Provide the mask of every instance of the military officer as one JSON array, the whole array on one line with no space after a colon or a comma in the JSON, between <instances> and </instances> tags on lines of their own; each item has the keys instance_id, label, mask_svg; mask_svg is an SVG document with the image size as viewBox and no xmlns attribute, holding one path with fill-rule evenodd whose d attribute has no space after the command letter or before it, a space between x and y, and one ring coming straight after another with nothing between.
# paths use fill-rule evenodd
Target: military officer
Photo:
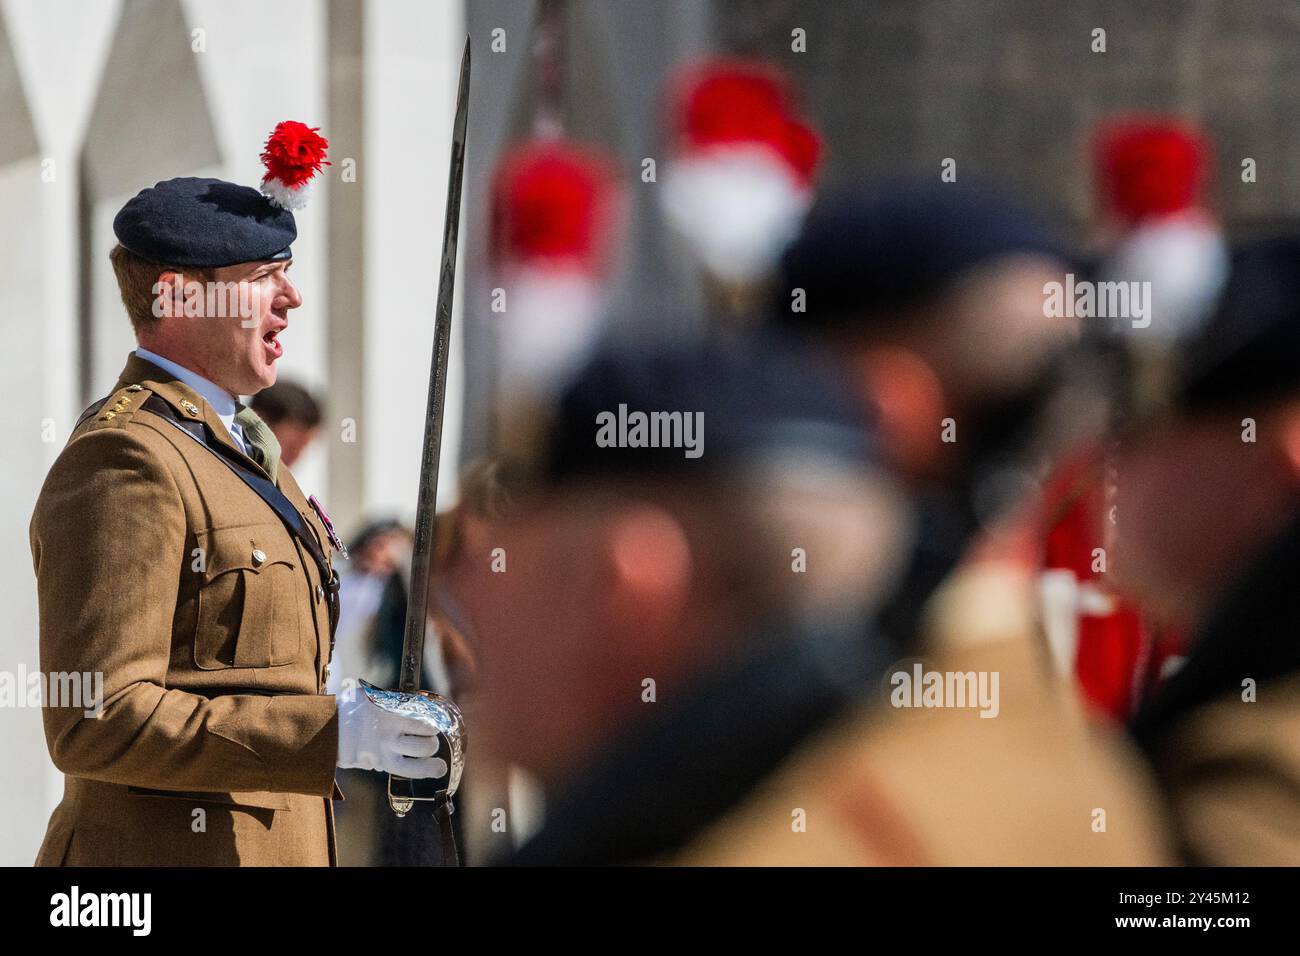
<instances>
[{"instance_id":1,"label":"military officer","mask_svg":"<svg viewBox=\"0 0 1300 956\"><path fill-rule=\"evenodd\" d=\"M362 694L324 693L338 600L330 523L280 462L277 442L264 423L238 400L273 384L289 313L303 301L289 274L297 225L284 193L215 180L179 177L145 189L124 206L113 223L118 242L110 257L138 343L111 394L84 413L44 483L29 529L39 594L41 668L45 673L102 673L103 695L91 712L46 700L43 724L53 762L65 774L65 797L53 813L37 862L41 865L333 865L335 859L331 798L338 798L335 767L357 767L423 778L446 774L435 730L417 719L381 712Z\"/></svg>"},{"instance_id":2,"label":"military officer","mask_svg":"<svg viewBox=\"0 0 1300 956\"><path fill-rule=\"evenodd\" d=\"M810 212L797 239L783 253L771 319L826 352L878 426L882 454L918 498L920 527L904 579L882 614L883 629L904 647L919 640L919 614L927 598L956 564L974 532L1003 501L990 490L1020 487L1028 438L1053 383L1055 364L1077 334L1071 320L1044 317L1043 284L1064 278L1068 266L1060 242L1031 213L986 188L903 181L884 188L858 188L822 197Z\"/></svg>"}]
</instances>

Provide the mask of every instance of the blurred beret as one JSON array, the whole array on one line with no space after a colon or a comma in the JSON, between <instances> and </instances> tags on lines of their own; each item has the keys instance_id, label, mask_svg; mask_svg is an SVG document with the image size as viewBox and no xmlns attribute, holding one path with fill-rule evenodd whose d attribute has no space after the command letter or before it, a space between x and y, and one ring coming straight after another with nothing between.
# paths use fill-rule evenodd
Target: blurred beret
<instances>
[{"instance_id":1,"label":"blurred beret","mask_svg":"<svg viewBox=\"0 0 1300 956\"><path fill-rule=\"evenodd\" d=\"M1026 212L1012 202L986 189L945 184L904 183L880 190L832 193L821 197L807 216L801 232L782 257L773 311L779 321L794 326L845 326L924 303L939 295L967 271L996 258L1017 253L1040 253L1069 262L1066 248ZM797 288L806 292L806 312L791 310L791 293Z\"/></svg>"},{"instance_id":2,"label":"blurred beret","mask_svg":"<svg viewBox=\"0 0 1300 956\"><path fill-rule=\"evenodd\" d=\"M830 373L789 342L772 335L753 342L677 347L606 348L596 354L562 394L542 452L543 480L555 484L580 476L637 477L674 474L698 475L774 458L837 462L855 468L872 460L868 426L857 404ZM619 418L622 405L626 414L660 412L702 413L702 456L689 458L682 447L656 448L602 447L597 443L598 421Z\"/></svg>"},{"instance_id":3,"label":"blurred beret","mask_svg":"<svg viewBox=\"0 0 1300 956\"><path fill-rule=\"evenodd\" d=\"M276 205L256 189L210 178L181 177L160 182L139 192L117 213L113 225L118 241L129 251L151 261L166 265L213 268L244 262L290 259L290 246L297 235L293 212Z\"/></svg>"},{"instance_id":4,"label":"blurred beret","mask_svg":"<svg viewBox=\"0 0 1300 956\"><path fill-rule=\"evenodd\" d=\"M1216 312L1199 334L1187 343L1179 362L1177 403L1189 410L1267 400L1300 392L1300 233L1251 240L1233 249L1229 277Z\"/></svg>"}]
</instances>

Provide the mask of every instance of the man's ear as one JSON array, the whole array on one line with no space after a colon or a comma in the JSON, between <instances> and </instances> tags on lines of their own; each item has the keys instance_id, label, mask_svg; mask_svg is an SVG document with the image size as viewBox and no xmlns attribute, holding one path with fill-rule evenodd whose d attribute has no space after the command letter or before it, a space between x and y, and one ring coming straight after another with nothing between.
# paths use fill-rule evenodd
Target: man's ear
<instances>
[{"instance_id":1,"label":"man's ear","mask_svg":"<svg viewBox=\"0 0 1300 956\"><path fill-rule=\"evenodd\" d=\"M161 318L172 318L184 315L184 279L180 274L169 270L160 274L153 287L155 315Z\"/></svg>"},{"instance_id":2,"label":"man's ear","mask_svg":"<svg viewBox=\"0 0 1300 956\"><path fill-rule=\"evenodd\" d=\"M661 507L637 503L620 511L606 527L602 544L610 580L610 609L614 616L639 630L653 633L672 627L684 612L691 588L693 561L687 535L678 520Z\"/></svg>"},{"instance_id":3,"label":"man's ear","mask_svg":"<svg viewBox=\"0 0 1300 956\"><path fill-rule=\"evenodd\" d=\"M941 440L947 408L946 394L939 377L930 365L913 350L894 345L879 345L862 351L856 363L855 387L871 414L875 416L880 437L890 460L908 476L926 475L934 471L944 449Z\"/></svg>"}]
</instances>

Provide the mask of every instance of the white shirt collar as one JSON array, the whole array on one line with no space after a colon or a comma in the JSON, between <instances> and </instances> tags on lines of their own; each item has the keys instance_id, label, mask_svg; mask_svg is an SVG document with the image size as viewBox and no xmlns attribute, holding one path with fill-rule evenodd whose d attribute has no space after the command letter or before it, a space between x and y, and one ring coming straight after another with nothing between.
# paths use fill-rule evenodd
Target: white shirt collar
<instances>
[{"instance_id":1,"label":"white shirt collar","mask_svg":"<svg viewBox=\"0 0 1300 956\"><path fill-rule=\"evenodd\" d=\"M241 430L234 427L234 418L238 408L237 398L205 377L173 361L152 352L142 347L136 347L135 354L171 374L178 380L196 392L211 406L221 420L226 429L239 444L243 445Z\"/></svg>"}]
</instances>

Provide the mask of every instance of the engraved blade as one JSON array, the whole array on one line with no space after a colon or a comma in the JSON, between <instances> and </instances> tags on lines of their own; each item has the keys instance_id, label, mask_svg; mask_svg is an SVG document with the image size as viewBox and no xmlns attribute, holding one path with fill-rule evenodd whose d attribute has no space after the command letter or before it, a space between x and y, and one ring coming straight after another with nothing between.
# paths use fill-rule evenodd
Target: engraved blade
<instances>
[{"instance_id":1,"label":"engraved blade","mask_svg":"<svg viewBox=\"0 0 1300 956\"><path fill-rule=\"evenodd\" d=\"M403 646L398 689L409 694L418 690L428 616L428 579L433 546L433 539L450 340L466 138L470 68L470 42L467 36L462 58L453 133L443 240L443 248L436 308L435 333L425 425L412 557L412 572L404 631Z\"/></svg>"}]
</instances>

